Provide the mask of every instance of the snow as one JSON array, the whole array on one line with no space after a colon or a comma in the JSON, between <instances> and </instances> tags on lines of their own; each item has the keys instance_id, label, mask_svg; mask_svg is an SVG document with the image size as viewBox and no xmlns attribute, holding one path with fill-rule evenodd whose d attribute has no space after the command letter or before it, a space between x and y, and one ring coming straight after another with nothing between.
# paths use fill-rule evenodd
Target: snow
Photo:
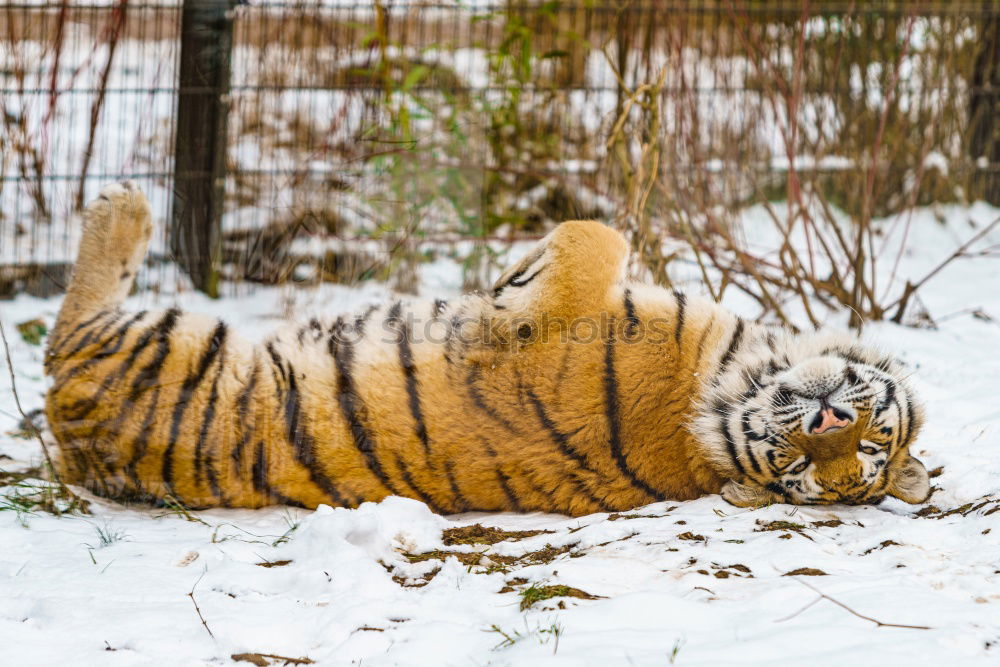
<instances>
[{"instance_id":1,"label":"snow","mask_svg":"<svg viewBox=\"0 0 1000 667\"><path fill-rule=\"evenodd\" d=\"M930 469L942 468L926 510L890 499L878 507L771 507L754 510L734 508L715 495L690 502L656 503L617 517L495 514L435 516L420 502L394 497L353 510L323 507L314 512L283 508L198 511L191 522L176 513L93 498L92 516L0 513L0 645L3 664L176 665L230 664L234 654L257 653L309 659L324 665L531 665L907 664L994 665L1000 653L1000 372L1000 261L981 253L954 261L922 289L919 297L939 326L936 331L873 322L864 333L870 341L896 353L914 370L913 383L928 406L928 423L914 450ZM347 310L387 295L381 286L327 286L306 290L266 288L214 302L186 291L138 294L129 301L135 308L180 302L188 309L220 313L253 338L263 335L282 315ZM940 207L915 211L896 281L918 278L1000 211L981 204L966 208ZM50 325L60 302L22 297L0 305L0 316L12 341L18 391L27 410L42 406L42 349L19 340L13 325L39 316ZM9 435L18 422L5 373L0 380L0 469L19 470L41 461L38 444ZM477 523L512 530L553 531L493 545L444 545L442 530ZM529 585L567 585L598 599L551 598L522 611L517 591ZM456 291L458 271L443 261L425 267L425 294ZM456 560L411 562L406 556L436 550L484 553L477 566ZM922 626L929 629L876 626L818 593L884 624ZM548 546L559 552L552 560L524 557ZM746 227L761 223L761 210L744 212ZM522 558L505 573L496 567L504 556ZM890 250L900 243L903 221L885 243ZM784 575L801 568L821 570L826 576ZM992 234L977 249L996 248L1000 234ZM516 577L515 592L497 592ZM729 305L743 311L750 306L734 299Z\"/></svg>"}]
</instances>

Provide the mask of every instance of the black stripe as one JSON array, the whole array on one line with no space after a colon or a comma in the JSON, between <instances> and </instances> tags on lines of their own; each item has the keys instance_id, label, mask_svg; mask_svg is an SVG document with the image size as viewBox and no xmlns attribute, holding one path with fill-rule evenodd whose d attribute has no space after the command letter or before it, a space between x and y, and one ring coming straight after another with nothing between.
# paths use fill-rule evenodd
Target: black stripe
<instances>
[{"instance_id":1,"label":"black stripe","mask_svg":"<svg viewBox=\"0 0 1000 667\"><path fill-rule=\"evenodd\" d=\"M68 344L72 337L84 329L96 323L102 318L115 311L106 309L100 311L96 314L73 327L71 331L61 336L56 340L52 340L48 341L48 350L46 356L46 360L54 360L64 346ZM73 355L67 355L68 358Z\"/></svg>"},{"instance_id":2,"label":"black stripe","mask_svg":"<svg viewBox=\"0 0 1000 667\"><path fill-rule=\"evenodd\" d=\"M754 471L759 474L761 473L761 468L753 452L750 444L749 443L745 445L744 449L746 456L749 460Z\"/></svg>"},{"instance_id":3,"label":"black stripe","mask_svg":"<svg viewBox=\"0 0 1000 667\"><path fill-rule=\"evenodd\" d=\"M144 310L135 314L130 318L112 334L101 342L101 349L88 357L75 366L71 366L62 377L58 377L58 371L52 370L56 377L56 381L51 391L53 394L57 393L72 379L98 362L118 352L125 343L125 336L134 324L147 315ZM109 351L108 343L114 342ZM103 330L99 337L103 337L105 332Z\"/></svg>"},{"instance_id":4,"label":"black stripe","mask_svg":"<svg viewBox=\"0 0 1000 667\"><path fill-rule=\"evenodd\" d=\"M895 399L896 392L895 383L891 378L884 378L885 386L884 394L881 400L878 404L875 410L875 418L879 417L889 406Z\"/></svg>"},{"instance_id":5,"label":"black stripe","mask_svg":"<svg viewBox=\"0 0 1000 667\"><path fill-rule=\"evenodd\" d=\"M124 338L134 325L138 324L149 313L144 310L136 313L112 334L104 343L103 347L90 359L102 360L116 354L124 342ZM108 344L115 340L115 344L109 348ZM181 311L176 311L178 316Z\"/></svg>"},{"instance_id":6,"label":"black stripe","mask_svg":"<svg viewBox=\"0 0 1000 667\"><path fill-rule=\"evenodd\" d=\"M117 377L116 381L125 375L127 371L132 369L137 359L147 346L155 340L158 344L162 344L164 340L168 338L180 315L180 310L172 308L168 310L158 322L150 328L144 331L130 351L125 361L119 365L110 376Z\"/></svg>"},{"instance_id":7,"label":"black stripe","mask_svg":"<svg viewBox=\"0 0 1000 667\"><path fill-rule=\"evenodd\" d=\"M572 344L566 344L564 348L563 356L555 378L554 389L555 393L559 394L567 371L571 353L574 348Z\"/></svg>"},{"instance_id":8,"label":"black stripe","mask_svg":"<svg viewBox=\"0 0 1000 667\"><path fill-rule=\"evenodd\" d=\"M176 315L178 311L174 311L174 317L169 310L163 319L156 327L147 331L156 334L150 338L156 340L156 351L147 364L139 370L134 378L127 397L117 402L118 412L113 418L105 418L90 425L92 434L98 432L117 434L122 430L121 426L146 391L159 388L159 374L170 351L169 337L176 323ZM90 399L80 399L93 401L87 411L79 416L81 420L100 404L104 393L125 376L132 364L119 366L120 374L113 379L106 378L96 394ZM109 476L113 474L112 470L105 466L105 470ZM137 358L138 354L130 355L130 359Z\"/></svg>"},{"instance_id":9,"label":"black stripe","mask_svg":"<svg viewBox=\"0 0 1000 667\"><path fill-rule=\"evenodd\" d=\"M251 482L254 489L259 492L266 494L270 497L270 489L267 480L267 473L268 467L265 458L264 445L263 441L258 441L255 449L254 458L251 468Z\"/></svg>"},{"instance_id":10,"label":"black stripe","mask_svg":"<svg viewBox=\"0 0 1000 667\"><path fill-rule=\"evenodd\" d=\"M433 499L418 486L412 477L405 463L399 455L395 455L395 461L398 469L403 480L413 491L413 497L425 503L432 512L439 514L446 514L443 510L434 503Z\"/></svg>"},{"instance_id":11,"label":"black stripe","mask_svg":"<svg viewBox=\"0 0 1000 667\"><path fill-rule=\"evenodd\" d=\"M87 327L87 332L63 355L62 348L69 342L71 335L64 337L57 346L46 355L46 371L52 372L51 366L59 361L71 360L90 344L99 342L109 329L121 320L124 314L120 309L112 311L102 311L99 318L93 318L83 325L76 328L73 334ZM95 326L103 316L111 313L111 318L99 327Z\"/></svg>"},{"instance_id":12,"label":"black stripe","mask_svg":"<svg viewBox=\"0 0 1000 667\"><path fill-rule=\"evenodd\" d=\"M674 335L676 344L679 348L681 341L682 333L685 321L686 295L678 290L673 292L677 305L676 322Z\"/></svg>"},{"instance_id":13,"label":"black stripe","mask_svg":"<svg viewBox=\"0 0 1000 667\"><path fill-rule=\"evenodd\" d=\"M586 458L570 446L569 439L572 434L566 434L560 431L555 424L547 414L543 405L531 388L524 388L542 425L556 444L560 452L570 458L586 471L597 474L589 465Z\"/></svg>"},{"instance_id":14,"label":"black stripe","mask_svg":"<svg viewBox=\"0 0 1000 667\"><path fill-rule=\"evenodd\" d=\"M576 462L582 470L601 478L600 474L591 468L588 464L585 457L581 455L570 446L569 439L573 434L562 433L551 420L546 413L542 403L530 388L525 387L524 390L527 394L542 425L561 453ZM599 510L610 510L609 506L592 494L583 483L578 481L577 485L582 495L586 496ZM518 377L518 386L521 387L521 379ZM573 474L570 470L566 472Z\"/></svg>"},{"instance_id":15,"label":"black stripe","mask_svg":"<svg viewBox=\"0 0 1000 667\"><path fill-rule=\"evenodd\" d=\"M292 445L297 461L307 469L311 481L315 484L339 506L351 506L341 494L338 488L330 478L322 469L320 463L316 457L315 440L302 419L302 412L297 378L294 370L290 364L287 372L288 382L284 411L288 440Z\"/></svg>"},{"instance_id":16,"label":"black stripe","mask_svg":"<svg viewBox=\"0 0 1000 667\"><path fill-rule=\"evenodd\" d=\"M273 342L269 342L265 345L265 349L271 361L269 365L274 386L275 396L278 403L284 403L285 399L285 385L287 382L287 378L285 374L283 358L279 355Z\"/></svg>"},{"instance_id":17,"label":"black stripe","mask_svg":"<svg viewBox=\"0 0 1000 667\"><path fill-rule=\"evenodd\" d=\"M498 485L510 504L514 511L519 512L523 511L522 507L516 494L510 484L510 477L503 472L497 453L486 441L483 444L488 455L493 459L496 464L494 471L496 476ZM551 494L543 494L547 497Z\"/></svg>"},{"instance_id":18,"label":"black stripe","mask_svg":"<svg viewBox=\"0 0 1000 667\"><path fill-rule=\"evenodd\" d=\"M132 447L132 454L124 469L126 474L132 481L137 495L143 495L145 491L137 472L137 466L139 462L145 455L148 449L148 443L158 409L158 405L161 387L157 386L153 391L152 398L140 427L139 433Z\"/></svg>"},{"instance_id":19,"label":"black stripe","mask_svg":"<svg viewBox=\"0 0 1000 667\"><path fill-rule=\"evenodd\" d=\"M843 350L835 348L828 348L820 353L821 356L836 356L844 360L858 365L867 366L871 366L873 365L850 350ZM887 361L883 361L883 363L888 363Z\"/></svg>"},{"instance_id":20,"label":"black stripe","mask_svg":"<svg viewBox=\"0 0 1000 667\"><path fill-rule=\"evenodd\" d=\"M188 374L183 382L177 398L172 416L169 438L161 464L161 475L164 483L168 489L172 487L173 477L173 451L176 446L181 422L194 392L218 354L225 337L226 327L225 323L219 322L208 340L193 374Z\"/></svg>"},{"instance_id":21,"label":"black stripe","mask_svg":"<svg viewBox=\"0 0 1000 667\"><path fill-rule=\"evenodd\" d=\"M775 480L766 484L764 488L780 496L787 502L790 498L789 493L779 484Z\"/></svg>"},{"instance_id":22,"label":"black stripe","mask_svg":"<svg viewBox=\"0 0 1000 667\"><path fill-rule=\"evenodd\" d=\"M344 340L350 340L354 335L356 329L349 326L346 322L344 316L339 316L331 326L329 331L328 348ZM356 320L355 325L360 325L361 321L360 317ZM348 336L350 333L350 339Z\"/></svg>"},{"instance_id":23,"label":"black stripe","mask_svg":"<svg viewBox=\"0 0 1000 667\"><path fill-rule=\"evenodd\" d=\"M436 318L439 317L446 307L448 302L444 300L440 299L435 299L432 314L432 318Z\"/></svg>"},{"instance_id":24,"label":"black stripe","mask_svg":"<svg viewBox=\"0 0 1000 667\"><path fill-rule=\"evenodd\" d=\"M748 440L759 441L766 439L768 437L766 431L763 435L758 433L753 430L749 422L751 412L756 410L745 410L742 414L741 421L742 429L744 434Z\"/></svg>"},{"instance_id":25,"label":"black stripe","mask_svg":"<svg viewBox=\"0 0 1000 667\"><path fill-rule=\"evenodd\" d=\"M735 441L733 439L727 423L727 415L724 411L724 407L719 409L717 406L716 411L721 415L720 420L720 428L726 443L727 451L731 459L739 474L745 475L746 471L739 460Z\"/></svg>"},{"instance_id":26,"label":"black stripe","mask_svg":"<svg viewBox=\"0 0 1000 667\"><path fill-rule=\"evenodd\" d=\"M128 399L124 404L110 431L118 433L118 427L138 401L141 395L149 390L153 391L151 403L144 418L140 433L133 445L131 457L125 467L126 474L131 478L137 489L137 493L142 493L143 489L136 470L138 463L147 453L149 435L152 430L162 386L159 379L165 360L170 352L170 335L176 322L175 318L157 334L156 351L151 359L137 374L133 381L132 388Z\"/></svg>"},{"instance_id":27,"label":"black stripe","mask_svg":"<svg viewBox=\"0 0 1000 667\"><path fill-rule=\"evenodd\" d=\"M104 342L104 337L112 327L120 322L125 313L119 311L110 319L99 328L91 329L65 356L68 360L81 353L89 344L96 344Z\"/></svg>"},{"instance_id":28,"label":"black stripe","mask_svg":"<svg viewBox=\"0 0 1000 667\"><path fill-rule=\"evenodd\" d=\"M168 324L172 327L172 322L168 322L169 310L162 320L151 328L146 330L133 348L127 360L105 375L98 389L92 397L79 399L65 409L69 421L82 419L96 408L104 394L125 375L145 346L149 344L156 329ZM145 316L145 310L137 314L116 331L115 335L107 341L101 350L78 365L71 368L64 377L60 378L51 391L54 394L58 393L72 378L103 360L117 354L125 344L128 331ZM107 344L114 340L112 346Z\"/></svg>"},{"instance_id":29,"label":"black stripe","mask_svg":"<svg viewBox=\"0 0 1000 667\"><path fill-rule=\"evenodd\" d=\"M155 354L145 366L138 372L133 381L130 399L134 399L138 394L151 389L159 384L160 375L164 362L170 351L170 336L176 324L176 317L165 319L163 326L158 329L155 337L157 348Z\"/></svg>"},{"instance_id":30,"label":"black stripe","mask_svg":"<svg viewBox=\"0 0 1000 667\"><path fill-rule=\"evenodd\" d=\"M551 506L552 489L542 489L530 476L528 471L522 469L518 480L526 487L529 492L533 492L537 496L545 499L542 506ZM525 505L525 503L521 502L522 511L533 509L530 505ZM587 494L578 492L573 495L579 496ZM580 487L576 480L572 480L573 484Z\"/></svg>"},{"instance_id":31,"label":"black stripe","mask_svg":"<svg viewBox=\"0 0 1000 667\"><path fill-rule=\"evenodd\" d=\"M283 359L277 351L273 340L266 343L265 348L269 355L273 363L273 367L280 375L282 381L287 383L288 379Z\"/></svg>"},{"instance_id":32,"label":"black stripe","mask_svg":"<svg viewBox=\"0 0 1000 667\"><path fill-rule=\"evenodd\" d=\"M454 354L454 346L455 340L461 337L455 335L462 323L462 316L456 312L449 321L449 328L446 336L444 356L447 364L454 364L456 360L453 356Z\"/></svg>"},{"instance_id":33,"label":"black stripe","mask_svg":"<svg viewBox=\"0 0 1000 667\"><path fill-rule=\"evenodd\" d=\"M533 274L524 280L520 280L521 278L541 256L541 253L535 259L523 268L515 273L504 283L494 288L493 293L494 298L499 297L503 290L508 286L515 287L523 287L531 282L543 271L545 267L541 268Z\"/></svg>"},{"instance_id":34,"label":"black stripe","mask_svg":"<svg viewBox=\"0 0 1000 667\"><path fill-rule=\"evenodd\" d=\"M625 318L627 322L626 334L629 338L634 335L638 329L639 323L630 289L624 289L624 298Z\"/></svg>"},{"instance_id":35,"label":"black stripe","mask_svg":"<svg viewBox=\"0 0 1000 667\"><path fill-rule=\"evenodd\" d=\"M704 352L705 345L707 337L714 325L715 320L714 315L709 321L702 331L697 345L695 359L692 367L697 370Z\"/></svg>"},{"instance_id":36,"label":"black stripe","mask_svg":"<svg viewBox=\"0 0 1000 667\"><path fill-rule=\"evenodd\" d=\"M212 495L221 499L223 507L227 504L223 496L221 488L218 482L218 475L213 462L213 449L206 446L210 434L210 430L215 418L219 391L219 384L226 362L225 348L220 353L216 372L212 382L210 393L204 412L195 451L195 482L200 485L203 474L207 479Z\"/></svg>"},{"instance_id":37,"label":"black stripe","mask_svg":"<svg viewBox=\"0 0 1000 667\"><path fill-rule=\"evenodd\" d=\"M725 371L733 356L738 348L742 338L744 331L745 324L743 318L738 318L730 343L725 353L720 362L718 372L720 376Z\"/></svg>"},{"instance_id":38,"label":"black stripe","mask_svg":"<svg viewBox=\"0 0 1000 667\"><path fill-rule=\"evenodd\" d=\"M396 301L387 312L382 326L383 330L392 330L399 319L401 312L402 305L401 301Z\"/></svg>"},{"instance_id":39,"label":"black stripe","mask_svg":"<svg viewBox=\"0 0 1000 667\"><path fill-rule=\"evenodd\" d=\"M653 489L646 483L638 478L629 465L623 449L621 438L621 428L618 403L618 387L614 364L614 351L615 347L614 326L612 321L605 349L604 387L605 391L605 409L609 430L609 448L613 458L620 472L634 488L640 490L657 501L665 500L665 495Z\"/></svg>"},{"instance_id":40,"label":"black stripe","mask_svg":"<svg viewBox=\"0 0 1000 667\"><path fill-rule=\"evenodd\" d=\"M269 484L267 472L268 468L265 454L263 441L258 441L255 450L254 459L251 470L251 482L255 490L280 504L285 505L302 508L307 508L304 504L298 501L292 499L284 495L275 489Z\"/></svg>"},{"instance_id":41,"label":"black stripe","mask_svg":"<svg viewBox=\"0 0 1000 667\"><path fill-rule=\"evenodd\" d=\"M383 485L394 495L400 495L391 484L375 452L376 444L373 436L363 422L360 415L363 408L363 404L353 385L352 370L354 355L353 345L348 341L339 341L332 335L329 340L329 352L334 359L338 377L337 400L350 431L356 447L362 455L368 468Z\"/></svg>"},{"instance_id":42,"label":"black stripe","mask_svg":"<svg viewBox=\"0 0 1000 667\"><path fill-rule=\"evenodd\" d=\"M514 425L500 414L490 405L486 403L478 388L477 383L482 369L477 365L470 365L466 378L466 386L468 395L472 399L473 405L513 434L518 432Z\"/></svg>"},{"instance_id":43,"label":"black stripe","mask_svg":"<svg viewBox=\"0 0 1000 667\"><path fill-rule=\"evenodd\" d=\"M241 437L231 455L238 471L242 466L243 451L252 437L254 430L248 422L249 412L249 402L258 380L259 372L259 366L255 351L252 371L248 382L236 400L237 412L240 422Z\"/></svg>"},{"instance_id":44,"label":"black stripe","mask_svg":"<svg viewBox=\"0 0 1000 667\"><path fill-rule=\"evenodd\" d=\"M520 276L523 272L513 275L509 281L508 279L507 285L515 287L523 287L531 282L543 271L545 267L543 267L524 280L519 280Z\"/></svg>"},{"instance_id":45,"label":"black stripe","mask_svg":"<svg viewBox=\"0 0 1000 667\"><path fill-rule=\"evenodd\" d=\"M882 477L880 481L870 489L869 494L877 496L878 495L883 495L890 481L890 478L887 464L882 470Z\"/></svg>"},{"instance_id":46,"label":"black stripe","mask_svg":"<svg viewBox=\"0 0 1000 667\"><path fill-rule=\"evenodd\" d=\"M425 456L430 456L431 452L429 438L422 410L419 394L419 385L409 339L409 332L406 323L399 319L401 305L398 301L390 311L389 320L398 326L398 353L400 366L403 372L408 399L409 408L414 421L416 433L423 447Z\"/></svg>"},{"instance_id":47,"label":"black stripe","mask_svg":"<svg viewBox=\"0 0 1000 667\"><path fill-rule=\"evenodd\" d=\"M160 373L163 369L163 364L170 352L170 336L181 312L171 308L157 326L156 350L149 362L137 373L132 383L132 390L116 421L116 425L126 418L126 414L139 399L139 395L149 390L153 390L153 397L143 422L143 427L132 449L132 455L126 465L125 471L135 484L138 492L142 493L142 488L136 468L146 453L149 442L149 434L159 401L161 388ZM113 433L118 430L116 426L111 429Z\"/></svg>"},{"instance_id":48,"label":"black stripe","mask_svg":"<svg viewBox=\"0 0 1000 667\"><path fill-rule=\"evenodd\" d=\"M355 336L359 338L363 337L365 332L366 326L371 317L379 308L378 306L372 305L361 315L355 318L353 326Z\"/></svg>"},{"instance_id":49,"label":"black stripe","mask_svg":"<svg viewBox=\"0 0 1000 667\"><path fill-rule=\"evenodd\" d=\"M749 422L751 410L745 410L741 417L741 425L744 436L749 440L744 447L745 456L750 462L752 468L758 475L763 471L755 456L752 447L751 442L759 442L768 438L766 431L763 435L754 432ZM748 397L741 397L740 403L745 403Z\"/></svg>"},{"instance_id":50,"label":"black stripe","mask_svg":"<svg viewBox=\"0 0 1000 667\"><path fill-rule=\"evenodd\" d=\"M599 511L610 511L614 509L595 497L588 491L588 482L580 478L578 470L570 470L567 477L560 478L557 485L568 484L574 488L569 492L572 497L584 497ZM530 473L538 468L522 469L521 479L536 493L546 499L545 506L550 507L556 487L551 486L551 480L546 480L546 489L541 489L538 484L531 479ZM497 467L500 467L500 459L495 450L487 442L483 442L484 447L489 455L497 462Z\"/></svg>"},{"instance_id":51,"label":"black stripe","mask_svg":"<svg viewBox=\"0 0 1000 667\"><path fill-rule=\"evenodd\" d=\"M908 395L905 398L907 406L907 428L905 437L901 436L898 443L904 446L912 436L914 419L914 407Z\"/></svg>"},{"instance_id":52,"label":"black stripe","mask_svg":"<svg viewBox=\"0 0 1000 667\"><path fill-rule=\"evenodd\" d=\"M892 402L892 405L895 406L898 421L900 428L900 441L904 435L903 425L904 417L904 413L902 404L899 399L899 395L894 395Z\"/></svg>"},{"instance_id":53,"label":"black stripe","mask_svg":"<svg viewBox=\"0 0 1000 667\"><path fill-rule=\"evenodd\" d=\"M100 459L96 450L78 446L73 449L73 457L77 467L82 471L80 476L86 486L99 495L113 496L114 494L108 485L107 480L113 474ZM101 488L97 487L98 482Z\"/></svg>"},{"instance_id":54,"label":"black stripe","mask_svg":"<svg viewBox=\"0 0 1000 667\"><path fill-rule=\"evenodd\" d=\"M462 493L458 485L454 470L454 462L450 460L445 462L445 468L450 487L454 498L454 504L458 512L463 512L471 509L471 505Z\"/></svg>"},{"instance_id":55,"label":"black stripe","mask_svg":"<svg viewBox=\"0 0 1000 667\"><path fill-rule=\"evenodd\" d=\"M768 465L769 471L773 476L780 476L782 472L782 468L776 462L775 458L777 451L774 447L766 450L765 454L765 458Z\"/></svg>"},{"instance_id":56,"label":"black stripe","mask_svg":"<svg viewBox=\"0 0 1000 667\"><path fill-rule=\"evenodd\" d=\"M507 498L513 511L516 512L522 512L523 510L518 498L510 484L511 479L508 475L504 473L501 467L497 466L495 473L498 483L502 491Z\"/></svg>"}]
</instances>

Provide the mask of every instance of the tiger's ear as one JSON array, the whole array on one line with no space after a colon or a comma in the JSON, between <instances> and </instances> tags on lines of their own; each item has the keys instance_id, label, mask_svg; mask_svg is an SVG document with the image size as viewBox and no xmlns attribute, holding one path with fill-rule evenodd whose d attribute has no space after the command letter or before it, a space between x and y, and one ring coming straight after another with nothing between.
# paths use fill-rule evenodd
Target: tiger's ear
<instances>
[{"instance_id":1,"label":"tiger's ear","mask_svg":"<svg viewBox=\"0 0 1000 667\"><path fill-rule=\"evenodd\" d=\"M779 496L768 490L760 487L741 484L732 480L727 480L720 491L724 500L738 507L760 507L783 502Z\"/></svg>"},{"instance_id":2,"label":"tiger's ear","mask_svg":"<svg viewBox=\"0 0 1000 667\"><path fill-rule=\"evenodd\" d=\"M920 504L927 500L931 492L929 478L926 468L920 461L910 456L902 466L888 471L890 482L888 489L888 494L910 504Z\"/></svg>"},{"instance_id":3,"label":"tiger's ear","mask_svg":"<svg viewBox=\"0 0 1000 667\"><path fill-rule=\"evenodd\" d=\"M592 221L568 221L559 225L517 264L506 271L493 286L493 304L512 320L517 317L534 318L546 314L550 317L571 317L604 310L610 287L623 279L628 246L621 234L608 226Z\"/></svg>"}]
</instances>

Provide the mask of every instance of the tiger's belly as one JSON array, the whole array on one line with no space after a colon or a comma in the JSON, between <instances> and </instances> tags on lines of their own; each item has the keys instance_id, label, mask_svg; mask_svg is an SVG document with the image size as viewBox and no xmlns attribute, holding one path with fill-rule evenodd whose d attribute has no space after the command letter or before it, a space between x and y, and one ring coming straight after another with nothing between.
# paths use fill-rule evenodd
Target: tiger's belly
<instances>
[{"instance_id":1,"label":"tiger's belly","mask_svg":"<svg viewBox=\"0 0 1000 667\"><path fill-rule=\"evenodd\" d=\"M682 426L684 412L664 414L634 398L633 381L624 373L610 391L606 374L594 371L606 364L607 351L600 345L569 343L509 358L502 364L448 358L440 345L416 344L401 355L398 342L380 347L313 345L277 340L259 347L229 340L208 363L201 347L186 356L175 338L173 350L153 371L150 359L119 372L123 360L91 362L86 371L57 381L47 403L50 422L63 451L63 469L69 480L105 495L182 503L192 507L224 506L257 507L272 504L353 506L397 494L421 500L440 514L467 511L545 511L578 515L601 511L619 511L666 499L682 500L717 491L722 482L690 454L690 436Z\"/></svg>"}]
</instances>

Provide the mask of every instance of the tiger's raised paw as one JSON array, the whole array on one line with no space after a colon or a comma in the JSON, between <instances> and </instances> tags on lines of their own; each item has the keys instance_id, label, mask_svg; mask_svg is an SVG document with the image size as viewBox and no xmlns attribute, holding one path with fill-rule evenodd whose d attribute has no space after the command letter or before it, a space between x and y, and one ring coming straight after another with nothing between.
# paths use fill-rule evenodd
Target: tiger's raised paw
<instances>
[{"instance_id":1,"label":"tiger's raised paw","mask_svg":"<svg viewBox=\"0 0 1000 667\"><path fill-rule=\"evenodd\" d=\"M150 239L153 229L150 207L145 196L133 181L125 181L105 186L101 191L97 198L89 203L84 213L84 218L87 232L97 234L103 237L107 248L113 252L135 248L137 244L144 244Z\"/></svg>"}]
</instances>

